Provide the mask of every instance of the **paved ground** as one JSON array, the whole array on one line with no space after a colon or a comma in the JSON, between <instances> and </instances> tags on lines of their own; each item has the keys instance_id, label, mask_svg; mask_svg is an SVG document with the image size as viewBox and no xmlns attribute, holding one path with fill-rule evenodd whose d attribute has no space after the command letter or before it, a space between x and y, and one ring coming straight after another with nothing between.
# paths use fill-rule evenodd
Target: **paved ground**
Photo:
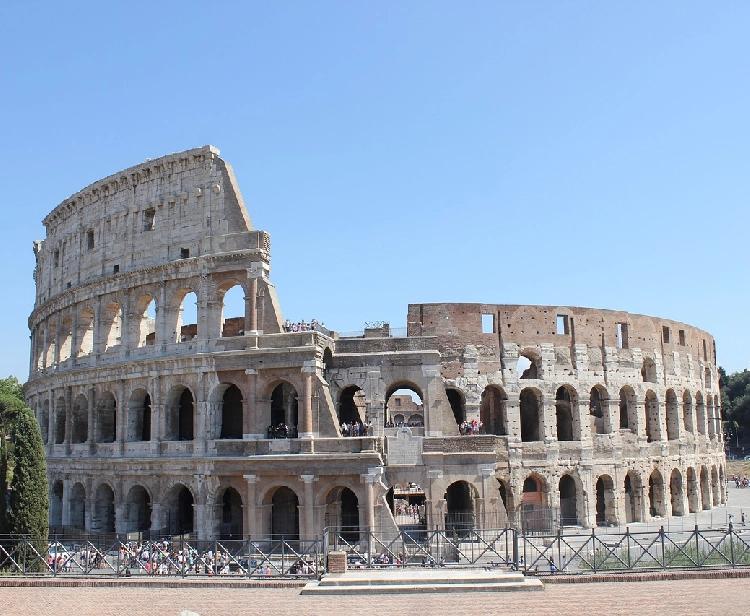
<instances>
[{"instance_id":1,"label":"paved ground","mask_svg":"<svg viewBox=\"0 0 750 616\"><path fill-rule=\"evenodd\" d=\"M548 585L544 591L525 593L481 593L328 597L300 596L298 589L264 589L190 588L186 589L114 588L0 588L0 614L11 616L39 616L43 614L62 614L74 616L179 616L183 610L190 610L202 616L266 615L321 616L383 616L393 614L421 614L431 616L477 616L493 614L518 614L538 616L568 614L592 616L599 614L616 615L744 615L750 612L750 581L746 579L697 580Z\"/></svg>"}]
</instances>

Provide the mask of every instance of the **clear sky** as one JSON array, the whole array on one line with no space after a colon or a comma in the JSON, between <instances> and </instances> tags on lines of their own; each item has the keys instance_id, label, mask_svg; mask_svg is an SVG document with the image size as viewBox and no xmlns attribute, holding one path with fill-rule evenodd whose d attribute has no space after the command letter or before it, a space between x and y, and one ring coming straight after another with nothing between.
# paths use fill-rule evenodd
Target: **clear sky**
<instances>
[{"instance_id":1,"label":"clear sky","mask_svg":"<svg viewBox=\"0 0 750 616\"><path fill-rule=\"evenodd\" d=\"M266 2L54 2L6 0L0 4L0 116L3 224L0 376L28 377L28 319L34 301L32 240L44 238L43 217L65 198L99 179L147 159L211 143L234 168L254 225L272 234L272 273L285 319L318 319L340 331L360 329L365 321L385 320L404 327L408 303L449 301L587 306L623 310L679 320L704 329L716 336L719 363L732 373L750 362L750 317L747 279L750 184L750 3L746 2Z\"/></svg>"}]
</instances>

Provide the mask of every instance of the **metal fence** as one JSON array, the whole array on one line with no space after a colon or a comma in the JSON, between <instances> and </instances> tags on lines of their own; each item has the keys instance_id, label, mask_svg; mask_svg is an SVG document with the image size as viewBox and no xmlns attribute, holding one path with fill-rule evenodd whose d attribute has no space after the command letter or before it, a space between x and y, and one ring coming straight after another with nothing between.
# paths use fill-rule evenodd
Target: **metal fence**
<instances>
[{"instance_id":1,"label":"metal fence","mask_svg":"<svg viewBox=\"0 0 750 616\"><path fill-rule=\"evenodd\" d=\"M495 529L466 528L462 525L457 528L430 530L423 527L370 531L353 527L326 529L322 537L314 542L288 539L200 541L187 537L171 537L136 541L104 536L87 538L56 536L49 540L0 536L0 575L119 577L176 576L181 578L226 579L230 577L250 579L313 578L325 573L325 555L333 550L346 552L349 567L507 567L539 575L550 575L561 572L581 575L590 573L739 567L750 565L750 531L743 528L699 529L670 532L664 529L634 532L610 532L600 529L575 533L561 531L555 534L526 534L513 528Z\"/></svg>"}]
</instances>

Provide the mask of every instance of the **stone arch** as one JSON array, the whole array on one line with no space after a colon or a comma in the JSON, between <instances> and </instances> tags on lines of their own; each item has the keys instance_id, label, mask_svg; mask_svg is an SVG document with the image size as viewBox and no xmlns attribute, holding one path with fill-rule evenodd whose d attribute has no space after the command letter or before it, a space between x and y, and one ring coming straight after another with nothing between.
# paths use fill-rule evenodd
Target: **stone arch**
<instances>
[{"instance_id":1,"label":"stone arch","mask_svg":"<svg viewBox=\"0 0 750 616\"><path fill-rule=\"evenodd\" d=\"M619 423L620 429L628 429L635 433L637 424L636 418L635 397L635 393L631 386L625 386L620 389L619 394L620 401L619 410Z\"/></svg>"},{"instance_id":2,"label":"stone arch","mask_svg":"<svg viewBox=\"0 0 750 616\"><path fill-rule=\"evenodd\" d=\"M223 282L221 286L217 289L218 298L221 303L220 332L220 337L230 337L244 335L245 317L246 310L245 305L245 298L247 293L240 281L230 279ZM262 319L259 318L258 322L262 324Z\"/></svg>"},{"instance_id":3,"label":"stone arch","mask_svg":"<svg viewBox=\"0 0 750 616\"><path fill-rule=\"evenodd\" d=\"M408 408L414 409L422 415L424 407L424 395L421 388L411 381L401 379L392 383L387 387L384 406L385 416L385 421L388 421L389 417L399 412L405 415ZM407 408L398 405L404 402L406 402ZM405 399L407 395L411 397L411 401ZM415 394L419 400L419 403L414 398Z\"/></svg>"},{"instance_id":4,"label":"stone arch","mask_svg":"<svg viewBox=\"0 0 750 616\"><path fill-rule=\"evenodd\" d=\"M61 529L63 516L63 502L64 490L63 481L57 480L50 483L49 501L50 505L49 512L50 527L51 532L61 532L56 529Z\"/></svg>"},{"instance_id":5,"label":"stone arch","mask_svg":"<svg viewBox=\"0 0 750 616\"><path fill-rule=\"evenodd\" d=\"M480 419L483 425L485 433L496 435L505 435L508 433L507 422L507 395L501 387L494 385L488 385L481 394Z\"/></svg>"},{"instance_id":6,"label":"stone arch","mask_svg":"<svg viewBox=\"0 0 750 616\"><path fill-rule=\"evenodd\" d=\"M107 481L100 484L96 490L90 530L102 532L115 532L115 506L114 501L115 495L112 487Z\"/></svg>"},{"instance_id":7,"label":"stone arch","mask_svg":"<svg viewBox=\"0 0 750 616\"><path fill-rule=\"evenodd\" d=\"M692 467L687 467L687 487L688 505L689 513L698 513L701 509L701 501L700 488L697 475L695 469Z\"/></svg>"},{"instance_id":8,"label":"stone arch","mask_svg":"<svg viewBox=\"0 0 750 616\"><path fill-rule=\"evenodd\" d=\"M113 392L107 391L101 394L97 398L97 442L102 443L111 443L116 440L117 412L117 402Z\"/></svg>"},{"instance_id":9,"label":"stone arch","mask_svg":"<svg viewBox=\"0 0 750 616\"><path fill-rule=\"evenodd\" d=\"M74 400L71 412L71 443L85 443L88 439L88 400L84 394L79 394Z\"/></svg>"},{"instance_id":10,"label":"stone arch","mask_svg":"<svg viewBox=\"0 0 750 616\"><path fill-rule=\"evenodd\" d=\"M73 323L70 315L65 315L62 320L62 323L59 335L60 344L59 357L60 362L70 359L72 354L72 339Z\"/></svg>"},{"instance_id":11,"label":"stone arch","mask_svg":"<svg viewBox=\"0 0 750 616\"><path fill-rule=\"evenodd\" d=\"M661 426L659 408L659 402L655 393L651 390L647 390L645 396L646 431L647 441L652 442L661 440Z\"/></svg>"},{"instance_id":12,"label":"stone arch","mask_svg":"<svg viewBox=\"0 0 750 616\"><path fill-rule=\"evenodd\" d=\"M165 525L166 533L172 535L181 535L193 533L194 527L194 506L195 502L193 494L191 490L183 484L177 482L170 489L165 500L165 517L164 521Z\"/></svg>"},{"instance_id":13,"label":"stone arch","mask_svg":"<svg viewBox=\"0 0 750 616\"><path fill-rule=\"evenodd\" d=\"M156 342L156 320L159 312L159 308L155 297L149 294L144 294L139 297L135 304L133 312L134 318L133 328L135 336L135 342L134 347L138 347L153 346Z\"/></svg>"},{"instance_id":14,"label":"stone arch","mask_svg":"<svg viewBox=\"0 0 750 616\"><path fill-rule=\"evenodd\" d=\"M45 352L45 360L44 365L49 368L57 364L56 359L57 350L56 346L57 332L56 322L54 320L50 319L47 324L46 332L47 334L47 342Z\"/></svg>"},{"instance_id":15,"label":"stone arch","mask_svg":"<svg viewBox=\"0 0 750 616\"><path fill-rule=\"evenodd\" d=\"M527 531L547 531L551 530L551 520L549 519L548 494L548 490L547 483L544 478L536 473L532 473L524 479L522 486L520 512L521 510L521 518L520 523L522 528Z\"/></svg>"},{"instance_id":16,"label":"stone arch","mask_svg":"<svg viewBox=\"0 0 750 616\"><path fill-rule=\"evenodd\" d=\"M595 485L596 495L596 522L597 526L609 526L616 523L615 506L615 486L611 475L603 474L599 476Z\"/></svg>"},{"instance_id":17,"label":"stone arch","mask_svg":"<svg viewBox=\"0 0 750 616\"><path fill-rule=\"evenodd\" d=\"M684 496L682 475L678 468L673 468L670 478L670 496L672 516L684 516Z\"/></svg>"},{"instance_id":18,"label":"stone arch","mask_svg":"<svg viewBox=\"0 0 750 616\"><path fill-rule=\"evenodd\" d=\"M271 401L270 418L268 433L268 438L295 438L297 435L297 428L299 419L298 400L297 388L288 381L287 380L276 381L271 392L270 397Z\"/></svg>"},{"instance_id":19,"label":"stone arch","mask_svg":"<svg viewBox=\"0 0 750 616\"><path fill-rule=\"evenodd\" d=\"M286 540L299 540L299 498L296 491L285 485L282 485L267 494L270 499L270 516L271 538L282 538Z\"/></svg>"},{"instance_id":20,"label":"stone arch","mask_svg":"<svg viewBox=\"0 0 750 616\"><path fill-rule=\"evenodd\" d=\"M682 410L683 416L683 423L686 434L687 433L693 434L695 430L695 422L693 410L692 397L689 391L685 390L683 394L683 406Z\"/></svg>"},{"instance_id":21,"label":"stone arch","mask_svg":"<svg viewBox=\"0 0 750 616\"><path fill-rule=\"evenodd\" d=\"M532 388L526 388L520 392L519 399L521 431L521 442L542 441L542 423L541 419L542 403L542 394L538 389Z\"/></svg>"},{"instance_id":22,"label":"stone arch","mask_svg":"<svg viewBox=\"0 0 750 616\"><path fill-rule=\"evenodd\" d=\"M191 390L187 387L183 385L177 385L172 388L167 398L168 401L166 411L165 434L165 440L172 441L190 441L194 439L195 405L194 398Z\"/></svg>"},{"instance_id":23,"label":"stone arch","mask_svg":"<svg viewBox=\"0 0 750 616\"><path fill-rule=\"evenodd\" d=\"M606 389L601 385L596 385L590 389L589 415L591 423L591 434L605 434L611 432L608 408L608 394Z\"/></svg>"},{"instance_id":24,"label":"stone arch","mask_svg":"<svg viewBox=\"0 0 750 616\"><path fill-rule=\"evenodd\" d=\"M219 434L219 439L243 439L243 396L241 391L237 385L233 384L225 385L224 383L221 401L221 423Z\"/></svg>"},{"instance_id":25,"label":"stone arch","mask_svg":"<svg viewBox=\"0 0 750 616\"><path fill-rule=\"evenodd\" d=\"M695 400L695 406L697 429L697 434L704 436L706 435L706 418L704 401L702 393L700 391L696 393Z\"/></svg>"},{"instance_id":26,"label":"stone arch","mask_svg":"<svg viewBox=\"0 0 750 616\"><path fill-rule=\"evenodd\" d=\"M578 403L577 391L572 387L568 385L563 385L557 389L555 397L557 436L557 441L573 441L576 430L576 426L575 415L577 415Z\"/></svg>"},{"instance_id":27,"label":"stone arch","mask_svg":"<svg viewBox=\"0 0 750 616\"><path fill-rule=\"evenodd\" d=\"M128 442L143 442L151 440L152 432L152 405L151 398L148 392L142 388L138 388L132 392L128 402L127 426L126 437Z\"/></svg>"},{"instance_id":28,"label":"stone arch","mask_svg":"<svg viewBox=\"0 0 750 616\"><path fill-rule=\"evenodd\" d=\"M54 411L54 435L53 442L56 444L61 444L65 442L66 428L66 404L64 396L57 399Z\"/></svg>"},{"instance_id":29,"label":"stone arch","mask_svg":"<svg viewBox=\"0 0 750 616\"><path fill-rule=\"evenodd\" d=\"M242 499L238 491L233 487L227 487L217 495L216 506L221 508L220 526L218 535L221 540L231 540L242 539L244 536L244 526L243 503Z\"/></svg>"},{"instance_id":30,"label":"stone arch","mask_svg":"<svg viewBox=\"0 0 750 616\"><path fill-rule=\"evenodd\" d=\"M642 522L642 492L643 490L641 477L636 471L632 470L626 474L624 482L625 508L626 518L626 523Z\"/></svg>"},{"instance_id":31,"label":"stone arch","mask_svg":"<svg viewBox=\"0 0 750 616\"><path fill-rule=\"evenodd\" d=\"M82 483L78 482L72 486L69 499L70 509L70 524L74 529L85 530L86 510L86 492Z\"/></svg>"},{"instance_id":32,"label":"stone arch","mask_svg":"<svg viewBox=\"0 0 750 616\"><path fill-rule=\"evenodd\" d=\"M713 397L707 394L706 399L706 407L707 429L707 436L712 440L716 438L715 422Z\"/></svg>"},{"instance_id":33,"label":"stone arch","mask_svg":"<svg viewBox=\"0 0 750 616\"><path fill-rule=\"evenodd\" d=\"M577 483L573 475L569 473L564 473L559 480L558 488L560 497L560 522L561 526L572 525L579 525L578 506L579 508L578 488Z\"/></svg>"},{"instance_id":34,"label":"stone arch","mask_svg":"<svg viewBox=\"0 0 750 616\"><path fill-rule=\"evenodd\" d=\"M143 532L151 530L152 520L152 500L149 491L144 487L140 485L134 485L129 489L126 499L125 517L126 515L125 525L127 532Z\"/></svg>"},{"instance_id":35,"label":"stone arch","mask_svg":"<svg viewBox=\"0 0 750 616\"><path fill-rule=\"evenodd\" d=\"M103 336L103 342L104 352L120 348L122 340L122 310L120 305L117 301L112 301L107 304L102 313L102 323L100 329Z\"/></svg>"},{"instance_id":36,"label":"stone arch","mask_svg":"<svg viewBox=\"0 0 750 616\"><path fill-rule=\"evenodd\" d=\"M677 397L673 389L668 389L666 393L665 407L666 411L666 420L667 440L678 440L680 437L679 422L680 418L679 407Z\"/></svg>"},{"instance_id":37,"label":"stone arch","mask_svg":"<svg viewBox=\"0 0 750 616\"><path fill-rule=\"evenodd\" d=\"M658 469L654 469L649 477L649 512L652 517L664 517L666 514L665 491L664 480L662 475Z\"/></svg>"},{"instance_id":38,"label":"stone arch","mask_svg":"<svg viewBox=\"0 0 750 616\"><path fill-rule=\"evenodd\" d=\"M360 510L359 499L355 492L346 486L335 486L327 492L325 499L325 526L334 529L342 534L348 541L358 541L360 528Z\"/></svg>"},{"instance_id":39,"label":"stone arch","mask_svg":"<svg viewBox=\"0 0 750 616\"><path fill-rule=\"evenodd\" d=\"M80 357L84 357L93 353L94 349L94 341L93 337L94 327L94 310L87 306L81 312L78 318L76 339L77 343L76 356Z\"/></svg>"},{"instance_id":40,"label":"stone arch","mask_svg":"<svg viewBox=\"0 0 750 616\"><path fill-rule=\"evenodd\" d=\"M445 389L446 395L455 419L457 425L460 425L466 421L466 404L464 392L458 388L454 387L446 387Z\"/></svg>"},{"instance_id":41,"label":"stone arch","mask_svg":"<svg viewBox=\"0 0 750 616\"><path fill-rule=\"evenodd\" d=\"M337 407L338 423L340 425L345 423L349 424L364 421L366 413L366 401L364 392L358 385L348 385L341 390Z\"/></svg>"},{"instance_id":42,"label":"stone arch","mask_svg":"<svg viewBox=\"0 0 750 616\"><path fill-rule=\"evenodd\" d=\"M424 427L424 416L420 413L415 413L408 416L407 423L409 426L420 427Z\"/></svg>"},{"instance_id":43,"label":"stone arch","mask_svg":"<svg viewBox=\"0 0 750 616\"><path fill-rule=\"evenodd\" d=\"M476 523L475 516L475 506L476 490L473 485L466 481L461 480L451 483L447 488L444 497L446 504L445 527L447 531L460 533L465 532L474 528Z\"/></svg>"},{"instance_id":44,"label":"stone arch","mask_svg":"<svg viewBox=\"0 0 750 616\"><path fill-rule=\"evenodd\" d=\"M166 331L171 333L172 338L171 342L181 343L190 341L194 339L198 336L199 321L198 316L198 298L197 294L193 288L189 286L185 286L176 290L171 299L167 318Z\"/></svg>"}]
</instances>

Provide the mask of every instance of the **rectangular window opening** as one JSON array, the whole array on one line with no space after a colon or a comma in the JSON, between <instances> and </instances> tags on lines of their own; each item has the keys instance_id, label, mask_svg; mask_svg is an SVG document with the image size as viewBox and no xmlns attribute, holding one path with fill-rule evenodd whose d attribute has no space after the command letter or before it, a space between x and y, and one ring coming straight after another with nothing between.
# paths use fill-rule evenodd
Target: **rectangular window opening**
<instances>
[{"instance_id":1,"label":"rectangular window opening","mask_svg":"<svg viewBox=\"0 0 750 616\"><path fill-rule=\"evenodd\" d=\"M118 274L120 270L120 268L119 264L115 264L113 267L113 273Z\"/></svg>"},{"instance_id":2,"label":"rectangular window opening","mask_svg":"<svg viewBox=\"0 0 750 616\"><path fill-rule=\"evenodd\" d=\"M686 339L685 330L679 330L679 345L681 346L685 346L686 344Z\"/></svg>"},{"instance_id":3,"label":"rectangular window opening","mask_svg":"<svg viewBox=\"0 0 750 616\"><path fill-rule=\"evenodd\" d=\"M493 314L482 314L482 333L489 334L495 333L495 320Z\"/></svg>"},{"instance_id":4,"label":"rectangular window opening","mask_svg":"<svg viewBox=\"0 0 750 616\"><path fill-rule=\"evenodd\" d=\"M617 347L621 349L628 349L628 331L626 323L617 323Z\"/></svg>"},{"instance_id":5,"label":"rectangular window opening","mask_svg":"<svg viewBox=\"0 0 750 616\"><path fill-rule=\"evenodd\" d=\"M155 209L151 208L143 211L143 230L148 231L154 229L155 213Z\"/></svg>"},{"instance_id":6,"label":"rectangular window opening","mask_svg":"<svg viewBox=\"0 0 750 616\"><path fill-rule=\"evenodd\" d=\"M704 361L707 361L707 346L705 338L703 341L703 357Z\"/></svg>"},{"instance_id":7,"label":"rectangular window opening","mask_svg":"<svg viewBox=\"0 0 750 616\"><path fill-rule=\"evenodd\" d=\"M59 250L55 250L53 254L53 266L58 268L59 264L59 260L60 254Z\"/></svg>"},{"instance_id":8,"label":"rectangular window opening","mask_svg":"<svg viewBox=\"0 0 750 616\"><path fill-rule=\"evenodd\" d=\"M557 315L556 322L556 335L570 335L570 320L568 315Z\"/></svg>"},{"instance_id":9,"label":"rectangular window opening","mask_svg":"<svg viewBox=\"0 0 750 616\"><path fill-rule=\"evenodd\" d=\"M181 248L181 258L185 259L190 257L190 250L187 248Z\"/></svg>"},{"instance_id":10,"label":"rectangular window opening","mask_svg":"<svg viewBox=\"0 0 750 616\"><path fill-rule=\"evenodd\" d=\"M94 247L94 232L93 230L89 230L88 232L87 230L86 241L86 246L87 250L92 250Z\"/></svg>"},{"instance_id":11,"label":"rectangular window opening","mask_svg":"<svg viewBox=\"0 0 750 616\"><path fill-rule=\"evenodd\" d=\"M662 331L663 329L663 342L665 343L669 343L670 341L670 328L666 326L663 326Z\"/></svg>"}]
</instances>

